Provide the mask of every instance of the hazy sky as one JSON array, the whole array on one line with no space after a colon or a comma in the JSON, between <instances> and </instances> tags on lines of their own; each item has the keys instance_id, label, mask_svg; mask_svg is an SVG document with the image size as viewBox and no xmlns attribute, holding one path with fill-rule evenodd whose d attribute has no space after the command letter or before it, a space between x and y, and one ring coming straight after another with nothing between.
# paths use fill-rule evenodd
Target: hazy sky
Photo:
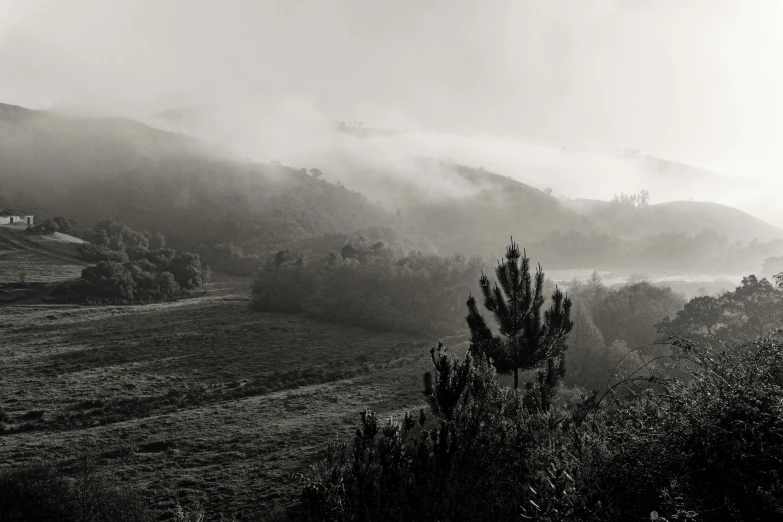
<instances>
[{"instance_id":1,"label":"hazy sky","mask_svg":"<svg viewBox=\"0 0 783 522\"><path fill-rule=\"evenodd\" d=\"M777 190L783 161L778 150L783 134L783 1L775 0L473 0L313 0L249 1L161 0L0 0L0 101L43 109L57 105L84 105L133 114L190 104L231 100L239 96L305 99L329 118L361 119L368 123L464 135L482 134L575 148L608 149L628 147L770 183Z\"/></svg>"}]
</instances>

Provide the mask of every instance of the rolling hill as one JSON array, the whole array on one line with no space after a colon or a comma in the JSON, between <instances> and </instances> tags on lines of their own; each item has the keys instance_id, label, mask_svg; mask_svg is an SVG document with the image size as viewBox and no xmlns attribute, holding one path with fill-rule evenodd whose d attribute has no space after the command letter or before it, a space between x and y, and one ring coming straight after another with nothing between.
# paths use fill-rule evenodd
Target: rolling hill
<instances>
[{"instance_id":1,"label":"rolling hill","mask_svg":"<svg viewBox=\"0 0 783 522\"><path fill-rule=\"evenodd\" d=\"M563 205L589 218L596 226L624 237L635 238L650 234L673 232L694 235L703 230L711 230L725 236L731 241L767 241L783 238L783 230L737 209L712 202L678 201L655 204L640 208L625 208L606 201L577 199L575 200L563 200Z\"/></svg>"},{"instance_id":2,"label":"rolling hill","mask_svg":"<svg viewBox=\"0 0 783 522\"><path fill-rule=\"evenodd\" d=\"M339 157L344 170L351 173L351 191L339 183L309 176L306 170L239 160L224 150L182 134L163 131L138 122L117 118L78 118L0 104L0 155L3 159L0 205L22 208L41 218L60 215L76 220L80 227L89 227L96 220L111 217L136 229L163 232L173 248L192 249L230 243L242 247L245 254L264 254L285 247L304 248L322 243L331 245L362 230L388 230L380 234L399 246L446 254L458 253L496 258L511 235L523 245L537 245L534 255L543 260L556 260L561 268L597 267L611 259L613 269L638 260L627 253L639 250L640 245L630 243L617 246L616 242L633 241L651 235L673 232L693 236L708 228L731 242L769 241L783 237L782 231L741 211L718 204L683 201L659 204L639 209L621 207L602 200L559 200L532 186L503 175L439 159L420 157L391 161ZM765 250L734 252L733 266L740 262L752 268L777 251L774 244ZM695 270L707 258L696 243L688 246L698 261L688 266ZM667 267L674 268L679 258L670 256ZM662 251L656 242L644 246Z\"/></svg>"},{"instance_id":3,"label":"rolling hill","mask_svg":"<svg viewBox=\"0 0 783 522\"><path fill-rule=\"evenodd\" d=\"M462 165L419 158L418 163L423 172L436 169L449 175L458 181L462 194L456 197L439 199L429 198L422 194L408 193L409 203L402 216L401 225L409 234L423 234L443 253L472 253L495 256L499 255L499 245L506 245L511 235L522 244L537 241L556 231L567 232L588 232L593 226L589 219L560 205L558 200L535 188L507 177L481 169L472 168Z\"/></svg>"},{"instance_id":4,"label":"rolling hill","mask_svg":"<svg viewBox=\"0 0 783 522\"><path fill-rule=\"evenodd\" d=\"M238 161L220 149L183 135L162 131L131 120L117 119L80 119L4 105L0 109L0 155L3 159L0 204L22 208L41 217L61 215L74 219L83 227L110 216L135 228L162 231L175 246L185 247L201 243L254 243L268 249L292 240L330 233L340 233L364 227L387 224L388 216L361 195L331 183L315 179L300 171L278 165L264 165Z\"/></svg>"},{"instance_id":5,"label":"rolling hill","mask_svg":"<svg viewBox=\"0 0 783 522\"><path fill-rule=\"evenodd\" d=\"M79 277L87 263L77 258L76 248L82 241L74 237L59 233L43 236L28 235L22 227L8 226L0 226L0 284L17 283L23 280L32 283L51 283Z\"/></svg>"}]
</instances>

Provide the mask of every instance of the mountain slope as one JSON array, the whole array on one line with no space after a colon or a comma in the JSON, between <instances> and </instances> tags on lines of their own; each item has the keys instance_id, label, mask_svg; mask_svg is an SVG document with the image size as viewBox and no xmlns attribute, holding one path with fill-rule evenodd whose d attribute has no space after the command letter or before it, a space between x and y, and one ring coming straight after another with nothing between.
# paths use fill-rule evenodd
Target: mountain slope
<instances>
[{"instance_id":1,"label":"mountain slope","mask_svg":"<svg viewBox=\"0 0 783 522\"><path fill-rule=\"evenodd\" d=\"M280 245L288 241L328 233L349 232L363 227L387 224L387 215L359 194L280 165L263 165L237 161L220 150L183 135L166 132L124 119L80 119L6 106L0 106L0 156L3 160L0 189L0 205L23 208L39 217L62 215L75 219L81 227L89 226L97 219L112 217L140 229L160 230L177 246L188 246L199 243L252 242L262 250Z\"/></svg>"},{"instance_id":2,"label":"mountain slope","mask_svg":"<svg viewBox=\"0 0 783 522\"><path fill-rule=\"evenodd\" d=\"M499 256L498 245L507 244L511 236L521 244L537 241L556 231L566 232L570 231L585 232L593 227L589 219L563 207L556 199L530 186L507 177L487 171L450 163L437 162L438 168L449 172L459 183L463 194L455 198L435 199L411 195L412 202L404 213L402 224L406 230L423 234L444 253L477 253L490 256ZM431 164L435 160L419 160L423 169L435 167Z\"/></svg>"},{"instance_id":3,"label":"mountain slope","mask_svg":"<svg viewBox=\"0 0 783 522\"><path fill-rule=\"evenodd\" d=\"M326 171L323 176L331 179L351 172L350 186L359 192L308 175L306 170L238 161L223 151L190 138L123 119L81 119L0 105L0 206L16 207L35 214L38 219L58 215L75 219L80 227L88 227L97 219L112 217L137 229L163 232L175 249L199 249L199 245L235 244L246 254L263 254L275 249L313 244L335 245L358 231L379 227L390 230L379 235L395 238L394 243L447 254L458 253L496 258L511 236L522 245L538 245L530 254L539 259L556 259L563 265L598 263L611 253L605 245L667 231L695 235L706 227L734 241L767 240L783 236L778 229L737 210L712 203L676 202L635 209L596 200L559 200L531 186L502 175L441 160L418 157L384 162L373 158L337 158L342 170ZM637 263L635 256L614 256L613 263ZM770 255L766 251L753 253L750 263L762 262L754 257ZM694 255L705 256L704 248L694 243ZM370 202L362 193L382 201L386 208ZM639 249L629 243L626 250Z\"/></svg>"},{"instance_id":4,"label":"mountain slope","mask_svg":"<svg viewBox=\"0 0 783 522\"><path fill-rule=\"evenodd\" d=\"M672 232L694 235L704 230L711 230L725 236L731 241L750 241L754 239L761 241L768 241L783 237L783 230L732 207L710 202L678 201L656 204L641 208L630 208L604 201L578 199L562 201L564 205L589 218L598 226L624 237L640 237L645 235Z\"/></svg>"}]
</instances>

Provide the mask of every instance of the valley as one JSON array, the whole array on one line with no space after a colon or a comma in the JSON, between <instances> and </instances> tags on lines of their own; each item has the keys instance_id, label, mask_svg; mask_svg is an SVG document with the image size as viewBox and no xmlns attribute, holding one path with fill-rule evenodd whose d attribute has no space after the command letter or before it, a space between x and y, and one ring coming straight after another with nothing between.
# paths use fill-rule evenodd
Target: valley
<instances>
[{"instance_id":1,"label":"valley","mask_svg":"<svg viewBox=\"0 0 783 522\"><path fill-rule=\"evenodd\" d=\"M213 515L235 511L259 512L260 506L288 505L296 494L297 474L323 453L327 441L346 440L353 431L359 411L368 406L387 416L422 406L421 375L428 368L431 339L332 325L296 316L253 312L248 308L247 280L234 278L212 283L211 295L173 303L122 307L85 307L44 305L12 306L0 308L0 386L7 433L0 435L0 471L47 461L66 471L84 454L93 455L100 471L150 494L159 513L172 509L172 495L186 504L199 499Z\"/></svg>"},{"instance_id":2,"label":"valley","mask_svg":"<svg viewBox=\"0 0 783 522\"><path fill-rule=\"evenodd\" d=\"M549 522L624 521L753 522L783 519L783 167L779 147L783 2L548 2L544 0L435 2L215 0L0 0L0 522Z\"/></svg>"}]
</instances>

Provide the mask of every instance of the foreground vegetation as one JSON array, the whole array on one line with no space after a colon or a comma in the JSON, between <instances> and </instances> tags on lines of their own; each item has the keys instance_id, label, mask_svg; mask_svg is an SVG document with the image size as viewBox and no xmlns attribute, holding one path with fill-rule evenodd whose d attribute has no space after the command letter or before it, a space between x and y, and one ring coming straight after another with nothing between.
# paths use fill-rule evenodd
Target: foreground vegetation
<instances>
[{"instance_id":1,"label":"foreground vegetation","mask_svg":"<svg viewBox=\"0 0 783 522\"><path fill-rule=\"evenodd\" d=\"M442 344L431 350L432 371L425 373L423 391L428 403L430 420L424 409L382 422L372 410L364 410L353 443L332 445L326 459L305 474L301 496L302 520L339 521L447 520L451 521L544 520L560 521L657 519L670 520L773 520L783 515L783 479L777 471L783 461L783 339L776 335L718 350L675 336L670 339L670 351L643 364L600 395L594 392L567 402L554 396L565 372L571 301L555 290L548 310L541 316L543 272L531 275L527 259L512 242L496 272L499 281L493 288L485 275L480 279L485 308L494 317L498 333L492 333L472 296L468 303L471 346L464 359L449 356ZM500 384L495 371L514 372L514 389ZM518 386L518 370L535 371L523 388ZM729 300L751 285L747 280ZM753 316L743 316L753 326Z\"/></svg>"},{"instance_id":2,"label":"foreground vegetation","mask_svg":"<svg viewBox=\"0 0 783 522\"><path fill-rule=\"evenodd\" d=\"M783 457L783 340L780 336L783 291L775 284L749 276L733 293L686 302L672 292L643 282L607 289L598 278L571 287L568 296L548 285L513 244L493 278L483 277L467 311L463 303L452 313L468 315L471 332L427 353L422 337L401 333L404 322L373 330L346 326L344 319L314 320L304 307L300 314L260 313L249 306L260 297L246 295L249 279L218 279L209 297L132 307L16 306L3 307L0 386L0 519L25 515L27 520L191 520L243 520L634 520L770 520L780 516L783 502L777 469ZM357 300L356 309L378 297L360 271L393 281L376 288L399 294L378 307L376 317L415 317L401 307L411 292L432 289L392 253L371 243L314 264L313 274L336 295L335 303ZM287 271L277 294L308 271L306 262L284 252L267 267ZM445 283L469 276L467 260L439 273ZM441 300L424 301L412 309L426 318L430 305L436 318ZM713 325L681 329L701 317L704 308L712 311ZM357 289L331 283L332 270L348 281L362 282ZM362 414L353 441L345 442L358 410ZM97 479L103 485L85 498L78 494ZM443 268L442 260L424 258L419 267ZM453 322L431 335L444 335Z\"/></svg>"},{"instance_id":3,"label":"foreground vegetation","mask_svg":"<svg viewBox=\"0 0 783 522\"><path fill-rule=\"evenodd\" d=\"M420 397L415 385L426 366L426 344L419 337L332 325L299 316L259 313L249 309L248 280L216 278L207 297L139 306L104 306L40 305L10 306L0 309L0 407L4 432L0 437L0 474L50 462L59 477L71 480L84 453L91 455L98 472L112 487L139 491L155 519L174 517L176 499L189 511L199 501L212 519L256 520L264 510L288 505L296 494L298 472L317 459L325 442L350 433L354 411L366 405L390 413L417 406Z\"/></svg>"},{"instance_id":4,"label":"foreground vegetation","mask_svg":"<svg viewBox=\"0 0 783 522\"><path fill-rule=\"evenodd\" d=\"M353 443L332 446L327 458L305 475L301 498L305 520L339 521L370 520L548 520L557 521L658 519L669 520L776 520L783 514L783 480L778 474L783 457L783 346L778 339L764 339L741 350L715 354L684 343L676 362L687 377L678 378L641 374L626 383L632 393L612 394L546 410L529 408L531 389L518 394L500 385L488 360L480 357L451 358L441 349L432 352L434 383L424 388L434 418L412 412L399 419L383 422L371 411L365 409Z\"/></svg>"}]
</instances>

